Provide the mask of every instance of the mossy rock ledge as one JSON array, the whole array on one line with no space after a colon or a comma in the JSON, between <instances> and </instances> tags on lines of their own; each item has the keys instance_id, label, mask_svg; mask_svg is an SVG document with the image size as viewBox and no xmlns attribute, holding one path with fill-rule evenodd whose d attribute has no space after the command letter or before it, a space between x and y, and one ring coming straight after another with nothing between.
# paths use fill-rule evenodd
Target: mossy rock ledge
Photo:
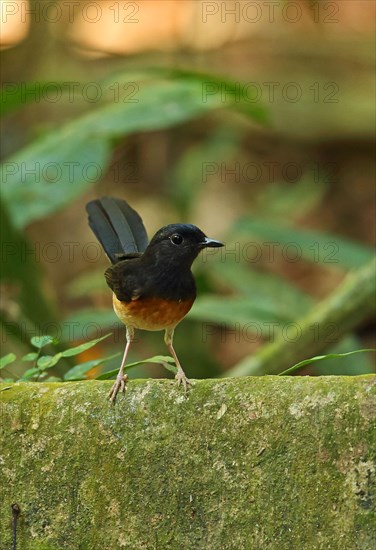
<instances>
[{"instance_id":1,"label":"mossy rock ledge","mask_svg":"<svg viewBox=\"0 0 376 550\"><path fill-rule=\"evenodd\" d=\"M12 504L17 503L21 510L17 525L17 550L83 549L94 550L138 549L331 550L372 550L376 549L375 480L376 429L376 377L265 377L195 381L187 396L169 380L132 380L125 395L120 395L114 407L105 398L112 382L34 383L0 384L0 395L2 406L1 473L1 550L12 549Z\"/></svg>"}]
</instances>

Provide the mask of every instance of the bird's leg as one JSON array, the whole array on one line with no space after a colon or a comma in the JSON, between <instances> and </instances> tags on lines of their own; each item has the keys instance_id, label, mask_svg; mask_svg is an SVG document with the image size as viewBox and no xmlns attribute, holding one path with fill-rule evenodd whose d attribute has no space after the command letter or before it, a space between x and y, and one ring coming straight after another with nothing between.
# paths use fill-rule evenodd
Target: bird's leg
<instances>
[{"instance_id":1,"label":"bird's leg","mask_svg":"<svg viewBox=\"0 0 376 550\"><path fill-rule=\"evenodd\" d=\"M128 379L128 375L123 373L124 371L126 360L130 346L134 338L134 331L133 327L128 327L127 325L126 330L126 338L127 342L125 348L121 364L116 380L113 385L109 393L109 397L112 403L115 403L116 397L119 391L124 392L126 387L126 383Z\"/></svg>"},{"instance_id":2,"label":"bird's leg","mask_svg":"<svg viewBox=\"0 0 376 550\"><path fill-rule=\"evenodd\" d=\"M178 371L175 377L178 385L182 384L186 392L188 385L192 384L186 376L181 366L175 351L173 347L173 341L174 329L168 328L165 331L164 340L169 351L174 359L175 363L177 367Z\"/></svg>"}]
</instances>

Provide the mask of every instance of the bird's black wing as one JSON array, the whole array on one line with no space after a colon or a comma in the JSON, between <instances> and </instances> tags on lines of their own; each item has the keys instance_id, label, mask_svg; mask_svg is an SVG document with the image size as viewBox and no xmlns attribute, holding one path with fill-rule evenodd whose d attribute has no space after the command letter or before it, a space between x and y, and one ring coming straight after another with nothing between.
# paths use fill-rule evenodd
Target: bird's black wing
<instances>
[{"instance_id":1,"label":"bird's black wing","mask_svg":"<svg viewBox=\"0 0 376 550\"><path fill-rule=\"evenodd\" d=\"M110 266L105 272L105 278L108 285L120 301L127 302L135 300L141 297L143 293L143 271L136 256L125 261L120 261L114 265Z\"/></svg>"},{"instance_id":2,"label":"bird's black wing","mask_svg":"<svg viewBox=\"0 0 376 550\"><path fill-rule=\"evenodd\" d=\"M126 201L120 199L109 197L102 198L90 202L86 205L86 209L89 216L89 225L104 249L111 262L114 264L121 260L131 257L136 257L145 250L148 244L148 237L142 220L138 213L133 209L129 205Z\"/></svg>"}]
</instances>

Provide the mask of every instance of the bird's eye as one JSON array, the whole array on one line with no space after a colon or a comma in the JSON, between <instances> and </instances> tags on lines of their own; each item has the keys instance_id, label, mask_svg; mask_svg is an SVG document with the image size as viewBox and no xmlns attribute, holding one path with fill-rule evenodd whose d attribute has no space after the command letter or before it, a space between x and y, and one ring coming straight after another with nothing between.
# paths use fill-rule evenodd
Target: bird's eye
<instances>
[{"instance_id":1,"label":"bird's eye","mask_svg":"<svg viewBox=\"0 0 376 550\"><path fill-rule=\"evenodd\" d=\"M170 237L171 242L176 245L180 245L183 241L183 237L179 234L175 234Z\"/></svg>"}]
</instances>

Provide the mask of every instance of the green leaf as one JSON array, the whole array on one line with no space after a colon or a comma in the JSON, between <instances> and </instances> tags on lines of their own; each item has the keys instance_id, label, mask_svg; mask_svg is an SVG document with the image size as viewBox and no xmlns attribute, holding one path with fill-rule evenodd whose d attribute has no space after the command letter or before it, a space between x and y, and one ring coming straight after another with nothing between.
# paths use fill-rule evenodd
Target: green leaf
<instances>
[{"instance_id":1,"label":"green leaf","mask_svg":"<svg viewBox=\"0 0 376 550\"><path fill-rule=\"evenodd\" d=\"M15 327L12 331L14 336L23 344L23 334L25 330L37 334L39 326L43 326L48 318L49 322L56 321L54 309L45 295L42 275L35 248L19 231L15 229L3 201L0 200L0 232L4 246L1 265L0 276L6 283L10 282L18 288L17 301L21 308L22 316L22 323L14 323ZM20 325L24 327L21 331ZM5 317L2 322L6 322Z\"/></svg>"},{"instance_id":2,"label":"green leaf","mask_svg":"<svg viewBox=\"0 0 376 550\"><path fill-rule=\"evenodd\" d=\"M85 308L74 313L68 317L64 318L62 325L62 341L68 342L72 340L72 334L84 334L88 337L90 337L90 327L92 327L92 331L95 335L102 331L113 330L123 325L118 319L112 308L108 307L108 309L90 308Z\"/></svg>"},{"instance_id":3,"label":"green leaf","mask_svg":"<svg viewBox=\"0 0 376 550\"><path fill-rule=\"evenodd\" d=\"M134 103L112 103L85 116L80 129L89 135L92 131L108 137L119 137L138 131L153 131L171 127L196 117L209 111L223 106L220 96L216 97L210 97L206 103L202 101L202 83L194 80L150 81L137 83L138 89Z\"/></svg>"},{"instance_id":4,"label":"green leaf","mask_svg":"<svg viewBox=\"0 0 376 550\"><path fill-rule=\"evenodd\" d=\"M46 355L39 358L37 362L37 365L40 370L44 370L52 367L55 366L62 356L62 353L59 353L53 356L47 355Z\"/></svg>"},{"instance_id":5,"label":"green leaf","mask_svg":"<svg viewBox=\"0 0 376 550\"><path fill-rule=\"evenodd\" d=\"M303 315L313 304L312 298L301 291L278 275L257 269L253 269L242 263L236 259L232 261L232 256L230 256L227 261L219 261L213 262L210 266L210 276L216 283L225 283L230 291L244 295L244 300L249 300L255 308L268 309L268 311L275 311L275 318L282 318L293 320L298 316ZM235 243L226 243L230 250L235 250Z\"/></svg>"},{"instance_id":6,"label":"green leaf","mask_svg":"<svg viewBox=\"0 0 376 550\"><path fill-rule=\"evenodd\" d=\"M192 309L188 314L188 318L203 321L217 323L223 323L233 327L238 323L240 331L243 329L252 332L252 324L257 333L262 329L263 323L267 324L274 321L287 322L291 320L291 314L287 311L282 311L278 303L255 303L251 297L231 297L227 298L214 296L204 296L197 298Z\"/></svg>"},{"instance_id":7,"label":"green leaf","mask_svg":"<svg viewBox=\"0 0 376 550\"><path fill-rule=\"evenodd\" d=\"M39 353L32 352L25 355L21 358L21 361L25 361L26 362L31 361L35 361L36 358L37 360L38 354Z\"/></svg>"},{"instance_id":8,"label":"green leaf","mask_svg":"<svg viewBox=\"0 0 376 550\"><path fill-rule=\"evenodd\" d=\"M40 81L33 81L29 82L21 82L23 83L9 82L4 84L1 89L0 98L0 108L1 116L3 116L26 105L27 103L34 102L38 96L38 94L26 93L26 90L43 90L45 94L48 94L48 88L53 84L53 90L55 94L58 90L61 94L68 91L68 89L64 83L55 81L52 83L47 81L46 82Z\"/></svg>"},{"instance_id":9,"label":"green leaf","mask_svg":"<svg viewBox=\"0 0 376 550\"><path fill-rule=\"evenodd\" d=\"M137 92L134 103L121 101L101 106L66 124L27 146L2 164L3 182L2 193L9 209L15 225L21 228L36 220L51 214L66 205L103 176L110 159L110 140L138 131L148 131L166 128L190 119L214 108L221 107L220 98L215 99L211 98L207 103L202 103L202 91L198 82L180 81L166 82L137 83Z\"/></svg>"},{"instance_id":10,"label":"green leaf","mask_svg":"<svg viewBox=\"0 0 376 550\"><path fill-rule=\"evenodd\" d=\"M152 363L159 364L167 368L169 368L166 366L174 362L173 358L169 356L153 356L153 357L143 360L127 364L124 370L128 370L136 366L147 363ZM118 374L119 369L109 371L98 376L95 380L106 380ZM172 370L172 372L176 372L176 370L169 369L167 370Z\"/></svg>"},{"instance_id":11,"label":"green leaf","mask_svg":"<svg viewBox=\"0 0 376 550\"><path fill-rule=\"evenodd\" d=\"M344 353L335 353L319 356L314 357L306 360L301 361L288 369L278 374L280 376L284 375L289 374L304 366L309 365L315 362L324 360L325 359L329 359L340 358L360 353L372 352L376 352L376 349L362 349L360 350L355 350L350 352Z\"/></svg>"},{"instance_id":12,"label":"green leaf","mask_svg":"<svg viewBox=\"0 0 376 550\"><path fill-rule=\"evenodd\" d=\"M265 112L263 107L242 101L237 97L238 83L223 82L220 78L207 75L179 74L174 79L158 78L150 72L150 79L132 82L134 93L132 98L118 100L98 107L60 127L55 128L41 138L25 147L2 164L3 180L2 194L6 202L15 225L22 228L34 221L51 214L66 205L101 178L109 163L111 142L114 138L123 137L135 132L165 129L203 115L213 110L228 107L241 109L253 118L263 120ZM129 73L121 73L113 83L121 88L124 83L129 84ZM224 105L220 89L222 85L229 85L228 99ZM219 89L216 93L203 96L205 85L213 85Z\"/></svg>"},{"instance_id":13,"label":"green leaf","mask_svg":"<svg viewBox=\"0 0 376 550\"><path fill-rule=\"evenodd\" d=\"M227 78L223 76L204 72L193 71L188 69L174 68L164 68L159 67L149 70L150 73L175 79L182 81L197 82L200 86L203 103L212 95L219 98L223 107L229 107L238 111L255 121L261 123L265 123L269 121L268 113L264 106L258 101L250 101L246 93L242 92L244 86L247 86L248 82L243 83Z\"/></svg>"},{"instance_id":14,"label":"green leaf","mask_svg":"<svg viewBox=\"0 0 376 550\"><path fill-rule=\"evenodd\" d=\"M329 357L328 361L324 360L315 363L312 368L314 374L319 376L337 374L349 376L353 376L375 372L374 358L370 354L362 353L357 358L355 362L351 356L342 356L340 363L340 372L338 371L337 362L333 362ZM344 354L351 351L362 348L362 343L358 337L353 334L350 334L345 337L337 344L328 350L329 354Z\"/></svg>"},{"instance_id":15,"label":"green leaf","mask_svg":"<svg viewBox=\"0 0 376 550\"><path fill-rule=\"evenodd\" d=\"M259 242L266 241L270 245L275 243L275 250L283 256L287 261L294 262L302 258L313 263L319 263L350 269L362 267L374 257L374 252L372 248L340 237L336 235L273 223L272 221L255 218L243 218L234 225L233 229L243 234L247 234L248 238L254 238Z\"/></svg>"},{"instance_id":16,"label":"green leaf","mask_svg":"<svg viewBox=\"0 0 376 550\"><path fill-rule=\"evenodd\" d=\"M16 355L13 353L9 353L1 358L0 361L0 369L2 369L16 360Z\"/></svg>"},{"instance_id":17,"label":"green leaf","mask_svg":"<svg viewBox=\"0 0 376 550\"><path fill-rule=\"evenodd\" d=\"M36 336L32 337L30 341L33 346L39 349L40 349L50 344L56 344L58 343L57 339L49 335L44 335L40 336Z\"/></svg>"},{"instance_id":18,"label":"green leaf","mask_svg":"<svg viewBox=\"0 0 376 550\"><path fill-rule=\"evenodd\" d=\"M64 376L64 381L80 380L85 379L85 374L90 370L115 358L120 356L122 352L120 352L104 358L102 358L93 360L77 365L72 368L68 370Z\"/></svg>"},{"instance_id":19,"label":"green leaf","mask_svg":"<svg viewBox=\"0 0 376 550\"><path fill-rule=\"evenodd\" d=\"M165 369L174 374L176 374L178 371L177 366L176 368L175 364L171 364L166 362L161 362L161 364Z\"/></svg>"},{"instance_id":20,"label":"green leaf","mask_svg":"<svg viewBox=\"0 0 376 550\"><path fill-rule=\"evenodd\" d=\"M315 167L310 171L305 172L297 183L291 184L284 182L271 183L266 186L257 194L256 199L255 211L262 212L264 216L276 221L288 219L290 222L296 218L302 219L305 213L308 212L321 201L328 186L320 179L314 171Z\"/></svg>"},{"instance_id":21,"label":"green leaf","mask_svg":"<svg viewBox=\"0 0 376 550\"><path fill-rule=\"evenodd\" d=\"M68 349L62 352L61 351L61 356L64 357L69 357L77 355L89 349L110 336L112 334L108 334L104 336L90 341L80 345L73 348Z\"/></svg>"},{"instance_id":22,"label":"green leaf","mask_svg":"<svg viewBox=\"0 0 376 550\"><path fill-rule=\"evenodd\" d=\"M3 181L2 194L10 213L14 225L21 229L33 221L46 217L69 203L101 177L107 165L110 153L108 142L93 132L85 133L80 129L79 124L71 123L44 136L23 149L3 163L2 168Z\"/></svg>"},{"instance_id":23,"label":"green leaf","mask_svg":"<svg viewBox=\"0 0 376 550\"><path fill-rule=\"evenodd\" d=\"M26 370L20 379L20 381L28 380L29 379L37 375L39 376L40 374L40 370L37 368L36 367Z\"/></svg>"}]
</instances>

